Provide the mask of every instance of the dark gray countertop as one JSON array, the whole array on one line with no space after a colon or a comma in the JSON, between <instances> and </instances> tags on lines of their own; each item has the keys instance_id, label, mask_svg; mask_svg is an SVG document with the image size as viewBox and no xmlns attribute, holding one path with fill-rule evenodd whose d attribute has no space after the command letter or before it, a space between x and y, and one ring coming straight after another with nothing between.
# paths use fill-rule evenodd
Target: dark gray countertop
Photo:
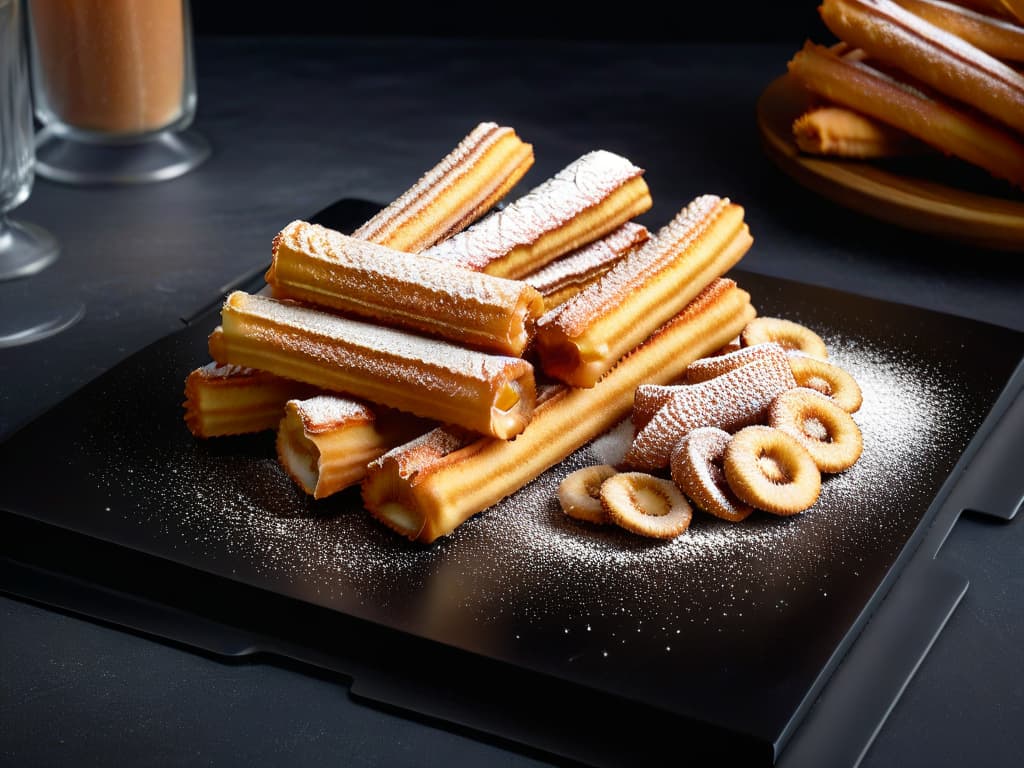
<instances>
[{"instance_id":1,"label":"dark gray countertop","mask_svg":"<svg viewBox=\"0 0 1024 768\"><path fill-rule=\"evenodd\" d=\"M1024 331L1024 273L1019 254L985 251L898 230L816 198L778 171L762 153L754 119L755 100L800 44L724 46L320 38L285 40L198 40L199 109L196 126L213 144L213 156L202 168L176 181L133 188L72 188L38 180L30 200L14 214L51 229L64 247L59 263L35 277L0 285L0 323L10 324L53 302L85 302L87 315L73 328L42 343L0 351L0 440L134 351L181 326L179 318L222 294L224 286L267 263L271 236L283 225L347 196L387 201L397 195L481 119L510 124L535 147L536 163L522 184L532 186L591 148L616 150L643 167L656 204L643 220L658 225L696 194L715 191L744 205L756 244L741 265L746 269L962 315ZM0 759L7 764L276 765L528 764L534 757L398 714L353 703L340 683L287 665L227 663L6 598L0 600ZM1003 525L967 516L957 525L939 558L971 581L970 589L881 731L862 765L1016 765L1024 758L1024 740L1019 727L1024 708L1024 600L1024 538L1019 521Z\"/></svg>"}]
</instances>

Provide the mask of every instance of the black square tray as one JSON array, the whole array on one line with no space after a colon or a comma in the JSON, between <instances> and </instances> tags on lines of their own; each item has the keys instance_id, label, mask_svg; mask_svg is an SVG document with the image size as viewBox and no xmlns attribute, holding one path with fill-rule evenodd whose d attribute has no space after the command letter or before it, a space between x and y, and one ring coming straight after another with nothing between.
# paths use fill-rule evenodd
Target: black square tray
<instances>
[{"instance_id":1,"label":"black square tray","mask_svg":"<svg viewBox=\"0 0 1024 768\"><path fill-rule=\"evenodd\" d=\"M962 578L938 571L931 559L964 507L1012 518L1021 500L1020 477L994 481L1021 443L1024 334L964 319L738 271L730 275L751 294L760 314L785 316L820 331L837 361L860 381L866 401L857 417L865 438L864 456L854 469L826 480L818 505L793 519L756 515L736 526L701 517L676 542L651 544L623 532L593 529L562 516L553 492L566 472L601 458L609 437L585 447L512 496L430 547L405 543L367 517L354 489L317 503L297 491L275 463L271 434L196 442L181 421L182 384L189 370L208 361L205 338L217 322L220 297L179 331L132 356L0 445L0 589L218 653L277 653L343 673L352 679L352 692L590 764L655 762L686 738L687 757L741 758L747 764L855 763L965 588ZM369 202L344 200L317 215L321 223L348 231L375 209ZM583 732L566 727L566 711L582 712L593 727ZM897 580L887 610L868 621Z\"/></svg>"}]
</instances>

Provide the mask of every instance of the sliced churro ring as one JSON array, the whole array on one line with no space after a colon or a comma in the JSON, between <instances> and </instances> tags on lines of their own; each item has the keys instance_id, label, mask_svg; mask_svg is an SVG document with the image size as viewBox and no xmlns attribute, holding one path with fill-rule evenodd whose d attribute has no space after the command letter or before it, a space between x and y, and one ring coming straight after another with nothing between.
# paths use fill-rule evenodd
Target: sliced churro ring
<instances>
[{"instance_id":1,"label":"sliced churro ring","mask_svg":"<svg viewBox=\"0 0 1024 768\"><path fill-rule=\"evenodd\" d=\"M692 508L680 491L671 481L640 472L623 472L615 475L604 482L600 487L600 499L608 519L623 528L639 535L652 538L669 539L679 536L687 530L692 519Z\"/></svg>"},{"instance_id":2,"label":"sliced churro ring","mask_svg":"<svg viewBox=\"0 0 1024 768\"><path fill-rule=\"evenodd\" d=\"M185 383L184 420L193 435L200 438L245 434L274 429L280 421L286 402L293 398L311 396L315 388L262 371L235 365L222 365L212 362L190 372Z\"/></svg>"},{"instance_id":3,"label":"sliced churro ring","mask_svg":"<svg viewBox=\"0 0 1024 768\"><path fill-rule=\"evenodd\" d=\"M731 433L714 427L699 427L686 434L674 448L670 460L671 477L678 487L697 507L714 516L730 522L739 522L747 518L752 512L752 507L742 501L734 494L726 481L722 464L726 447L731 439Z\"/></svg>"},{"instance_id":4,"label":"sliced churro ring","mask_svg":"<svg viewBox=\"0 0 1024 768\"><path fill-rule=\"evenodd\" d=\"M927 94L912 84L899 81L864 62L848 57L840 57L825 47L808 43L788 63L789 72L807 89L830 100L895 126L946 154L958 157L1018 186L1024 186L1024 145L1018 137L993 123Z\"/></svg>"},{"instance_id":5,"label":"sliced churro ring","mask_svg":"<svg viewBox=\"0 0 1024 768\"><path fill-rule=\"evenodd\" d=\"M408 252L418 252L465 228L493 207L522 177L534 163L533 146L523 142L512 128L482 121L456 147L403 194L352 233L354 237Z\"/></svg>"},{"instance_id":6,"label":"sliced churro ring","mask_svg":"<svg viewBox=\"0 0 1024 768\"><path fill-rule=\"evenodd\" d=\"M450 533L464 521L512 493L592 439L618 424L631 409L635 388L644 381L670 381L680 376L688 362L717 348L735 336L754 314L749 295L729 279L714 280L686 309L627 356L593 388L579 389L558 385L542 391L529 426L513 441L478 438L446 428L437 429L420 439L394 449L372 463L362 486L364 504L373 516L402 535L427 543Z\"/></svg>"},{"instance_id":7,"label":"sliced churro ring","mask_svg":"<svg viewBox=\"0 0 1024 768\"><path fill-rule=\"evenodd\" d=\"M806 326L784 318L768 317L757 317L741 332L741 341L745 347L750 347L768 342L774 342L787 350L796 350L823 359L828 357L827 347L819 335Z\"/></svg>"},{"instance_id":8,"label":"sliced churro ring","mask_svg":"<svg viewBox=\"0 0 1024 768\"><path fill-rule=\"evenodd\" d=\"M752 425L737 432L727 445L723 459L723 467L726 479L733 493L744 502L755 508L777 515L786 516L801 512L813 506L819 497L821 486L821 474L810 454L794 437L780 430L764 425Z\"/></svg>"},{"instance_id":9,"label":"sliced churro ring","mask_svg":"<svg viewBox=\"0 0 1024 768\"><path fill-rule=\"evenodd\" d=\"M869 56L897 68L949 97L971 106L1019 132L1024 131L1024 76L968 42L940 28L889 0L824 0L819 9L822 20L835 35L850 45L865 50Z\"/></svg>"},{"instance_id":10,"label":"sliced churro ring","mask_svg":"<svg viewBox=\"0 0 1024 768\"><path fill-rule=\"evenodd\" d=\"M754 360L739 368L699 384L675 386L663 404L642 427L634 421L635 436L623 460L624 465L635 470L654 471L668 467L673 448L689 431L702 426L714 426L730 432L765 420L772 401L781 393L796 386L787 360L769 356ZM639 387L637 398L645 387Z\"/></svg>"},{"instance_id":11,"label":"sliced churro ring","mask_svg":"<svg viewBox=\"0 0 1024 768\"><path fill-rule=\"evenodd\" d=\"M442 261L369 243L315 224L295 220L276 235L273 245L273 260L265 278L277 297L301 300L392 325L444 338L466 346L519 357L532 337L535 322L544 310L542 294L526 283L475 272Z\"/></svg>"},{"instance_id":12,"label":"sliced churro ring","mask_svg":"<svg viewBox=\"0 0 1024 768\"><path fill-rule=\"evenodd\" d=\"M862 434L852 416L828 397L812 389L797 387L782 394L771 404L768 420L769 425L794 437L808 452L821 472L832 473L841 472L856 463L863 450Z\"/></svg>"},{"instance_id":13,"label":"sliced churro ring","mask_svg":"<svg viewBox=\"0 0 1024 768\"><path fill-rule=\"evenodd\" d=\"M426 251L427 255L447 260L464 267L510 278L518 278L535 271L557 258L605 235L649 209L652 201L641 169L619 155L602 149L584 155L548 180L506 206Z\"/></svg>"},{"instance_id":14,"label":"sliced churro ring","mask_svg":"<svg viewBox=\"0 0 1024 768\"><path fill-rule=\"evenodd\" d=\"M320 395L301 400L291 400L285 405L284 416L280 419L276 443L278 459L288 475L308 494L317 499L326 497L360 482L365 475L367 464L391 448L429 429L429 422L382 406L372 409L363 403L336 395Z\"/></svg>"},{"instance_id":15,"label":"sliced churro ring","mask_svg":"<svg viewBox=\"0 0 1024 768\"><path fill-rule=\"evenodd\" d=\"M897 4L914 14L962 39L998 59L1024 62L1024 27L997 16L968 9L956 4L939 0L894 0Z\"/></svg>"},{"instance_id":16,"label":"sliced churro ring","mask_svg":"<svg viewBox=\"0 0 1024 768\"><path fill-rule=\"evenodd\" d=\"M861 159L870 159L903 156L921 151L922 145L903 131L847 108L832 106L824 106L810 109L795 120L792 127L794 139L800 150L811 154Z\"/></svg>"},{"instance_id":17,"label":"sliced churro ring","mask_svg":"<svg viewBox=\"0 0 1024 768\"><path fill-rule=\"evenodd\" d=\"M686 382L690 384L697 384L727 373L757 359L768 357L774 357L780 361L788 359L785 349L776 342L770 341L760 343L745 347L739 347L723 354L705 357L695 361L688 366L686 372Z\"/></svg>"},{"instance_id":18,"label":"sliced churro ring","mask_svg":"<svg viewBox=\"0 0 1024 768\"><path fill-rule=\"evenodd\" d=\"M442 422L448 422L505 440L519 434L530 420L535 398L533 367L521 358L485 354L438 340L421 337L397 330L352 320L290 302L235 291L227 299L222 310L221 332L211 335L210 354L216 361L248 366Z\"/></svg>"},{"instance_id":19,"label":"sliced churro ring","mask_svg":"<svg viewBox=\"0 0 1024 768\"><path fill-rule=\"evenodd\" d=\"M543 295L546 310L562 304L588 285L594 282L624 256L646 242L651 235L645 226L632 222L628 222L606 236L557 259L541 269L522 278L527 283L539 291Z\"/></svg>"},{"instance_id":20,"label":"sliced churro ring","mask_svg":"<svg viewBox=\"0 0 1024 768\"><path fill-rule=\"evenodd\" d=\"M572 386L591 387L622 355L641 341L655 328L680 311L707 283L723 274L742 258L753 242L741 206L713 195L704 195L691 202L643 246L620 261L599 280L559 307L544 314L538 322L536 343L542 369L547 374Z\"/></svg>"},{"instance_id":21,"label":"sliced churro ring","mask_svg":"<svg viewBox=\"0 0 1024 768\"><path fill-rule=\"evenodd\" d=\"M834 363L803 355L792 355L789 360L797 385L816 390L829 398L848 413L854 413L859 409L863 401L861 388L851 374Z\"/></svg>"},{"instance_id":22,"label":"sliced churro ring","mask_svg":"<svg viewBox=\"0 0 1024 768\"><path fill-rule=\"evenodd\" d=\"M562 510L569 516L579 520L596 524L606 524L610 522L604 510L600 495L600 489L603 482L618 472L612 465L603 464L589 466L575 471L563 478L558 489L558 497Z\"/></svg>"}]
</instances>

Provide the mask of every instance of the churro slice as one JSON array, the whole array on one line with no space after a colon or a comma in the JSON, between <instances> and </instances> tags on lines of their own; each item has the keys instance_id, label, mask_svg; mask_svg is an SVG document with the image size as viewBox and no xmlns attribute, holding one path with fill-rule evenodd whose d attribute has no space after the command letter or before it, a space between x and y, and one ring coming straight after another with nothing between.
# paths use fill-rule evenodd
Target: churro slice
<instances>
[{"instance_id":1,"label":"churro slice","mask_svg":"<svg viewBox=\"0 0 1024 768\"><path fill-rule=\"evenodd\" d=\"M338 395L321 395L306 399L292 399L285 404L284 417L280 418L276 444L279 461L291 478L308 494L317 499L323 498L360 482L365 474L367 464L391 448L412 438L429 428L427 421L383 407L371 408L363 403Z\"/></svg>"},{"instance_id":2,"label":"churro slice","mask_svg":"<svg viewBox=\"0 0 1024 768\"><path fill-rule=\"evenodd\" d=\"M953 34L904 9L891 0L824 0L819 10L826 25L835 35L850 45L865 50L869 56L899 69L941 93L970 105L1019 132L1024 132L1024 77L1002 62Z\"/></svg>"},{"instance_id":3,"label":"churro slice","mask_svg":"<svg viewBox=\"0 0 1024 768\"><path fill-rule=\"evenodd\" d=\"M184 420L193 435L200 438L254 433L275 428L281 419L285 404L290 398L311 396L315 388L293 381L287 380L270 373L236 365L220 365L214 361L190 372L185 382Z\"/></svg>"},{"instance_id":4,"label":"churro slice","mask_svg":"<svg viewBox=\"0 0 1024 768\"><path fill-rule=\"evenodd\" d=\"M584 155L547 180L507 206L426 251L427 255L448 260L464 267L510 278L519 278L537 270L555 259L607 234L651 207L652 201L642 170L625 158L604 150L597 150Z\"/></svg>"},{"instance_id":5,"label":"churro slice","mask_svg":"<svg viewBox=\"0 0 1024 768\"><path fill-rule=\"evenodd\" d=\"M955 4L938 0L894 0L897 4L914 14L964 40L996 58L1013 61L1024 61L1024 27L999 17L968 9Z\"/></svg>"},{"instance_id":6,"label":"churro slice","mask_svg":"<svg viewBox=\"0 0 1024 768\"><path fill-rule=\"evenodd\" d=\"M724 274L746 253L753 241L743 217L744 209L725 198L706 195L697 198L684 208L645 245L619 262L599 280L562 305L542 316L537 325L537 348L544 373L573 386L590 388L627 352L668 319L676 314L712 280Z\"/></svg>"},{"instance_id":7,"label":"churro slice","mask_svg":"<svg viewBox=\"0 0 1024 768\"><path fill-rule=\"evenodd\" d=\"M463 229L493 207L522 177L534 163L533 145L524 143L512 128L482 121L454 149L404 193L352 233L354 237L409 252L418 252Z\"/></svg>"},{"instance_id":8,"label":"churro slice","mask_svg":"<svg viewBox=\"0 0 1024 768\"><path fill-rule=\"evenodd\" d=\"M710 352L734 337L754 314L749 295L729 279L715 280L678 315L649 337L591 389L579 389L556 385L543 389L530 424L514 441L504 441L470 436L462 431L442 427L373 461L361 487L365 506L375 518L408 538L428 543L455 530L462 522L509 495L589 441L614 426L629 412L636 387L644 381L667 382L681 375L688 362Z\"/></svg>"},{"instance_id":9,"label":"churro slice","mask_svg":"<svg viewBox=\"0 0 1024 768\"><path fill-rule=\"evenodd\" d=\"M693 515L691 506L682 493L672 481L640 472L623 472L615 475L604 482L600 488L600 496L603 508L608 518L617 525L636 534L652 538L671 539L683 534L689 527Z\"/></svg>"},{"instance_id":10,"label":"churro slice","mask_svg":"<svg viewBox=\"0 0 1024 768\"><path fill-rule=\"evenodd\" d=\"M641 471L655 471L669 466L672 450L684 436L697 427L712 426L731 432L746 426L765 421L772 402L776 396L796 386L788 361L783 354L781 361L777 356L762 357L732 371L699 384L676 386L664 403L644 425L638 426L633 440L623 459L624 466Z\"/></svg>"},{"instance_id":11,"label":"churro slice","mask_svg":"<svg viewBox=\"0 0 1024 768\"><path fill-rule=\"evenodd\" d=\"M639 247L649 239L650 233L645 226L632 222L627 222L608 235L556 260L539 270L521 278L540 292L544 296L545 309L551 309L563 303L599 278L624 256Z\"/></svg>"},{"instance_id":12,"label":"churro slice","mask_svg":"<svg viewBox=\"0 0 1024 768\"><path fill-rule=\"evenodd\" d=\"M533 367L521 358L484 354L445 342L344 318L291 302L236 291L227 298L222 310L222 332L211 335L210 354L218 362L245 365L439 421L452 423L506 440L519 433L529 422L535 399Z\"/></svg>"},{"instance_id":13,"label":"churro slice","mask_svg":"<svg viewBox=\"0 0 1024 768\"><path fill-rule=\"evenodd\" d=\"M298 299L493 352L520 356L532 337L535 322L545 308L541 293L526 283L471 271L450 263L369 243L309 222L294 221L274 238L273 259L266 277L276 297Z\"/></svg>"},{"instance_id":14,"label":"churro slice","mask_svg":"<svg viewBox=\"0 0 1024 768\"><path fill-rule=\"evenodd\" d=\"M814 108L806 112L795 120L793 126L794 140L801 151L812 154L861 159L869 159L904 156L920 150L921 145L903 131L849 109L841 107L828 106Z\"/></svg>"},{"instance_id":15,"label":"churro slice","mask_svg":"<svg viewBox=\"0 0 1024 768\"><path fill-rule=\"evenodd\" d=\"M898 81L863 62L844 60L824 47L809 43L789 61L789 72L809 90L828 99L896 126L946 154L954 156L985 169L994 176L1024 187L1024 143L996 125L931 97L919 89Z\"/></svg>"}]
</instances>

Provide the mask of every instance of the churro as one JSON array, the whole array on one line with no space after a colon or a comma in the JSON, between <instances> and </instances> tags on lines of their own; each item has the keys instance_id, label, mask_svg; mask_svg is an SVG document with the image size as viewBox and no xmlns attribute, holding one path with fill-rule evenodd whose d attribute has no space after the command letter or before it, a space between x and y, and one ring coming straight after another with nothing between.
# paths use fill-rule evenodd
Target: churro
<instances>
[{"instance_id":1,"label":"churro","mask_svg":"<svg viewBox=\"0 0 1024 768\"><path fill-rule=\"evenodd\" d=\"M557 259L541 269L524 276L523 280L538 290L543 295L546 310L562 304L599 278L624 256L648 241L650 234L645 226L632 222L628 222L606 236Z\"/></svg>"},{"instance_id":2,"label":"churro","mask_svg":"<svg viewBox=\"0 0 1024 768\"><path fill-rule=\"evenodd\" d=\"M204 438L252 433L275 428L280 421L285 403L291 398L311 396L315 388L268 373L237 365L221 365L211 362L190 372L185 381L184 421L194 436Z\"/></svg>"},{"instance_id":3,"label":"churro","mask_svg":"<svg viewBox=\"0 0 1024 768\"><path fill-rule=\"evenodd\" d=\"M535 321L545 308L542 294L526 283L471 271L450 263L369 243L321 226L295 220L276 235L273 244L273 259L266 278L276 297L298 299L390 325L444 338L467 346L520 357L533 335Z\"/></svg>"},{"instance_id":4,"label":"churro","mask_svg":"<svg viewBox=\"0 0 1024 768\"><path fill-rule=\"evenodd\" d=\"M953 34L996 58L1019 62L1024 60L1024 27L1002 18L939 0L894 0L898 5L931 23Z\"/></svg>"},{"instance_id":5,"label":"churro","mask_svg":"<svg viewBox=\"0 0 1024 768\"><path fill-rule=\"evenodd\" d=\"M789 61L788 70L805 88L827 99L896 126L944 153L958 157L1020 187L1024 187L1024 142L994 124L928 95L918 88L897 81L865 63L843 59L824 47L809 43Z\"/></svg>"},{"instance_id":6,"label":"churro","mask_svg":"<svg viewBox=\"0 0 1024 768\"><path fill-rule=\"evenodd\" d=\"M1019 132L1024 132L1024 76L973 45L901 7L891 0L824 0L819 10L824 23L836 36L850 45L865 50L870 57L895 67L943 94L973 107Z\"/></svg>"},{"instance_id":7,"label":"churro","mask_svg":"<svg viewBox=\"0 0 1024 768\"><path fill-rule=\"evenodd\" d=\"M597 150L583 155L554 176L511 203L426 251L427 255L448 260L464 267L510 278L520 278L539 269L553 260L609 233L650 208L653 202L641 169L625 158L606 150Z\"/></svg>"},{"instance_id":8,"label":"churro","mask_svg":"<svg viewBox=\"0 0 1024 768\"><path fill-rule=\"evenodd\" d=\"M730 432L766 420L769 407L776 396L796 386L787 360L772 356L757 359L739 368L699 384L675 386L664 403L644 425L635 425L635 436L623 459L624 465L635 470L656 471L669 466L672 451L680 439L696 427L713 426ZM651 386L645 385L638 390Z\"/></svg>"},{"instance_id":9,"label":"churro","mask_svg":"<svg viewBox=\"0 0 1024 768\"><path fill-rule=\"evenodd\" d=\"M678 312L712 280L724 274L746 253L753 241L745 222L743 209L726 198L706 195L697 198L684 208L647 243L617 264L600 279L560 306L542 316L537 325L537 350L544 373L576 387L591 387L626 353L656 328Z\"/></svg>"},{"instance_id":10,"label":"churro","mask_svg":"<svg viewBox=\"0 0 1024 768\"><path fill-rule=\"evenodd\" d=\"M328 389L507 440L522 431L530 420L535 398L533 367L521 358L491 355L382 326L367 324L290 302L236 291L227 298L222 310L221 332L211 335L210 352L215 361L252 367Z\"/></svg>"},{"instance_id":11,"label":"churro","mask_svg":"<svg viewBox=\"0 0 1024 768\"><path fill-rule=\"evenodd\" d=\"M286 403L283 417L279 419L276 447L279 461L289 476L308 494L317 499L326 497L361 481L365 474L367 464L391 448L423 432L429 422L385 407L371 408L363 403L339 395L321 395L306 399L293 399Z\"/></svg>"},{"instance_id":12,"label":"churro","mask_svg":"<svg viewBox=\"0 0 1024 768\"><path fill-rule=\"evenodd\" d=\"M618 423L631 409L635 387L644 382L667 382L680 377L688 363L733 339L754 314L748 293L726 278L713 281L686 309L645 340L592 388L581 389L555 385L542 391L529 426L512 442L470 436L460 430L439 428L408 444L390 451L372 463L362 486L364 504L374 517L409 539L430 542L455 530L462 522L509 495L595 437Z\"/></svg>"},{"instance_id":13,"label":"churro","mask_svg":"<svg viewBox=\"0 0 1024 768\"><path fill-rule=\"evenodd\" d=\"M850 109L833 106L821 106L810 109L795 120L792 128L795 141L800 150L812 154L861 159L871 159L903 156L921 151L922 145L903 131Z\"/></svg>"},{"instance_id":14,"label":"churro","mask_svg":"<svg viewBox=\"0 0 1024 768\"><path fill-rule=\"evenodd\" d=\"M423 175L413 186L352 233L354 237L409 252L418 252L463 229L485 213L507 194L534 163L533 145L524 143L512 128L482 121L446 156L433 168Z\"/></svg>"}]
</instances>

